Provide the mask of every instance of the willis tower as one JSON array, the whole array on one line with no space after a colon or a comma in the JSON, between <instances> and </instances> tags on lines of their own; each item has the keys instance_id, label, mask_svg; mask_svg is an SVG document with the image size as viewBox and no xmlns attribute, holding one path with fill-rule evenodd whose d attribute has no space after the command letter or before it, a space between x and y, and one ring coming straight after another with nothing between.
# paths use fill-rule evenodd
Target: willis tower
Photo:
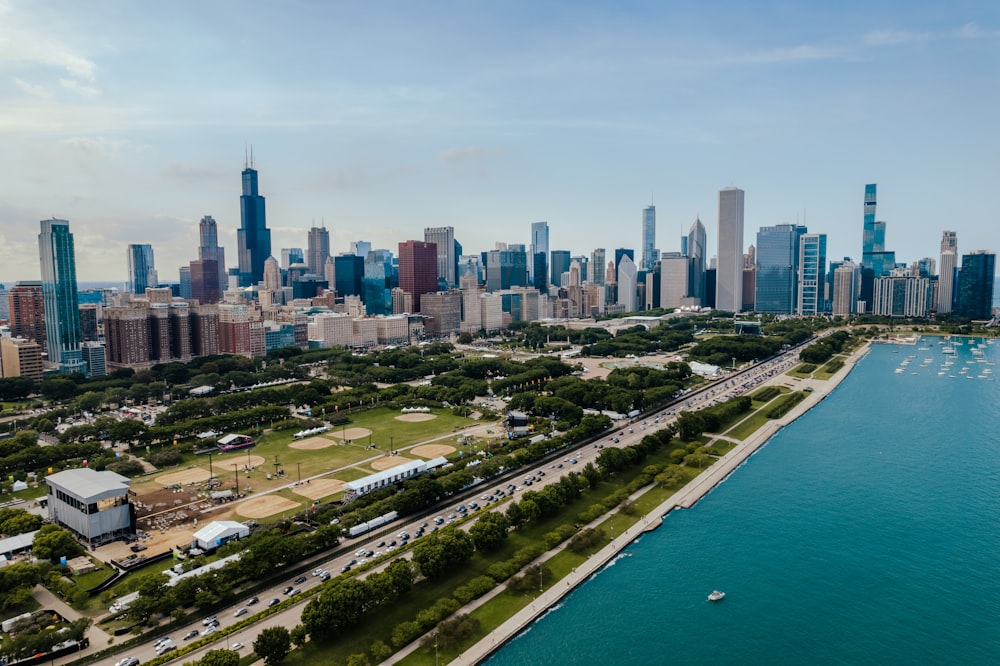
<instances>
[{"instance_id":1,"label":"willis tower","mask_svg":"<svg viewBox=\"0 0 1000 666\"><path fill-rule=\"evenodd\" d=\"M252 152L249 162L245 162L245 167L242 173L242 194L240 198L241 216L241 228L237 231L238 249L239 283L243 288L263 281L264 263L271 254L271 245L270 230L266 227L265 198L258 194L258 173L253 167Z\"/></svg>"}]
</instances>

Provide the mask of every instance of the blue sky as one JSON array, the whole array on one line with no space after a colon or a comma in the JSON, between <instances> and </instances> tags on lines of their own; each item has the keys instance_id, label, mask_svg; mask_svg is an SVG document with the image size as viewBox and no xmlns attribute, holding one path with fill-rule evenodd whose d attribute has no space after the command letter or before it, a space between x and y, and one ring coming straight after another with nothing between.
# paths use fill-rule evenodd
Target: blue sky
<instances>
[{"instance_id":1,"label":"blue sky","mask_svg":"<svg viewBox=\"0 0 1000 666\"><path fill-rule=\"evenodd\" d=\"M942 229L957 230L960 250L999 249L996 198L1000 141L1000 4L988 2L453 2L51 2L0 1L0 278L37 279L37 221L52 216L69 219L76 238L79 280L124 280L126 243L152 242L161 280L177 281L177 267L196 257L198 219L213 214L230 262L235 261L243 148L252 143L274 247L305 246L308 227L325 223L335 254L357 239L395 250L399 241L421 237L424 226L453 225L467 252L491 249L496 241L528 243L531 222L549 221L552 248L588 254L594 247L640 247L641 208L655 201L658 248L678 251L679 237L699 215L708 230L710 254L716 253L717 190L734 185L746 190L746 246L761 226L797 221L829 236L829 257L860 257L863 184L879 183L878 218L887 221L887 245L901 262L937 255Z\"/></svg>"}]
</instances>

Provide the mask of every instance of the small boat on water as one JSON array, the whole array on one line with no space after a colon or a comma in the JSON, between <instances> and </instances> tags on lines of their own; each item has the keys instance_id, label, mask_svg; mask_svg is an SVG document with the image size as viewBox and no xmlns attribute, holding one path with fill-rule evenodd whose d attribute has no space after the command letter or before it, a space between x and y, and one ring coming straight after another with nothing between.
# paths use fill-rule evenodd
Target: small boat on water
<instances>
[{"instance_id":1,"label":"small boat on water","mask_svg":"<svg viewBox=\"0 0 1000 666\"><path fill-rule=\"evenodd\" d=\"M725 597L725 593L718 590L714 590L708 595L707 599L712 602L721 601Z\"/></svg>"}]
</instances>

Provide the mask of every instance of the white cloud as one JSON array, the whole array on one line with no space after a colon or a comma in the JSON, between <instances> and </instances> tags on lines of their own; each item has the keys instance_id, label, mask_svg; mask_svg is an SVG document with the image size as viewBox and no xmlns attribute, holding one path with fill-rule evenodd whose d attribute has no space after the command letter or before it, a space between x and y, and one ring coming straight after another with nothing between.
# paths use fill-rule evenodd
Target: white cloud
<instances>
[{"instance_id":1,"label":"white cloud","mask_svg":"<svg viewBox=\"0 0 1000 666\"><path fill-rule=\"evenodd\" d=\"M44 86L36 84L32 84L17 77L13 77L14 84L24 92L32 96L42 99L51 99L51 94Z\"/></svg>"},{"instance_id":2,"label":"white cloud","mask_svg":"<svg viewBox=\"0 0 1000 666\"><path fill-rule=\"evenodd\" d=\"M936 38L932 33L890 29L884 29L870 32L864 35L863 40L864 45L869 46L891 46L927 42Z\"/></svg>"},{"instance_id":3,"label":"white cloud","mask_svg":"<svg viewBox=\"0 0 1000 666\"><path fill-rule=\"evenodd\" d=\"M96 87L82 83L73 79L61 78L59 80L60 85L65 89L78 93L82 96L87 97L93 97L98 95L100 91Z\"/></svg>"}]
</instances>

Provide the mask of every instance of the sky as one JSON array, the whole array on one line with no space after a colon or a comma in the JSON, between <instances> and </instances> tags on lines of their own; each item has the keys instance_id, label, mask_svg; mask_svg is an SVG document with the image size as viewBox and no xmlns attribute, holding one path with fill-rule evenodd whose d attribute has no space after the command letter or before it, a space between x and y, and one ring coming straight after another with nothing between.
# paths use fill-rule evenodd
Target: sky
<instances>
[{"instance_id":1,"label":"sky","mask_svg":"<svg viewBox=\"0 0 1000 666\"><path fill-rule=\"evenodd\" d=\"M177 282L178 267L197 257L198 222L204 214L216 218L229 264L235 263L242 168L251 144L276 257L282 247L304 247L310 226L327 226L334 255L358 239L396 251L401 240L422 239L425 226L452 226L467 254L494 248L496 242L529 244L531 222L549 221L550 247L587 255L595 248L640 247L642 209L653 201L657 210L657 248L674 252L696 216L707 226L709 254L716 254L718 190L734 185L745 191L745 246L751 245L760 226L797 222L828 236L828 257L860 260L864 184L878 183L878 219L887 221L886 246L905 262L938 255L942 229L957 231L960 252L1000 249L995 189L1000 169L1000 3L984 1L840 2L742 1L695 2L401 1L333 2L245 0L155 3L0 0L0 279L37 279L39 219L68 218L75 237L79 281L125 281L127 243L152 243L161 282Z\"/></svg>"}]
</instances>

